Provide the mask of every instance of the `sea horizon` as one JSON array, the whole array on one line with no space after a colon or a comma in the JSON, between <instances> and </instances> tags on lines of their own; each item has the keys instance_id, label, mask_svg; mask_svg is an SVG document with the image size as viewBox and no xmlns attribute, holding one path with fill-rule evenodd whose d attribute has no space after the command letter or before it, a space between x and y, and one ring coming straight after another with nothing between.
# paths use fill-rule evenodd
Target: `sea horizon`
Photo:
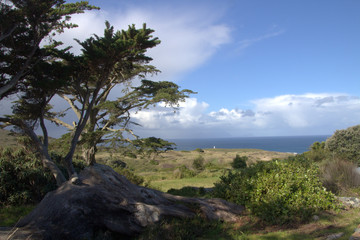
<instances>
[{"instance_id":1,"label":"sea horizon","mask_svg":"<svg viewBox=\"0 0 360 240\"><path fill-rule=\"evenodd\" d=\"M270 151L284 152L297 153L299 154L308 151L313 143L318 141L319 142L325 141L325 140L332 135L308 135L304 136L273 136L251 137L244 137L212 138L195 138L173 139L167 140L176 144L176 150L181 151L188 151L193 150L198 148L205 149L213 148L230 149L258 149Z\"/></svg>"}]
</instances>

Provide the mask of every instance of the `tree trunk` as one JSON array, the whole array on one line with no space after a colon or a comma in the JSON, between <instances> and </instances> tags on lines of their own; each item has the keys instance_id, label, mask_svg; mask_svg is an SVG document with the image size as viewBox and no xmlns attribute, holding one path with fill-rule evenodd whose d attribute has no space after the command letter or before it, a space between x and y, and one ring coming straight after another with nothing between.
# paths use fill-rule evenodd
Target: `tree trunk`
<instances>
[{"instance_id":1,"label":"tree trunk","mask_svg":"<svg viewBox=\"0 0 360 240\"><path fill-rule=\"evenodd\" d=\"M66 180L65 176L63 174L56 164L48 157L42 154L42 160L43 166L49 169L54 177L56 181L57 185L57 186L61 186Z\"/></svg>"},{"instance_id":2,"label":"tree trunk","mask_svg":"<svg viewBox=\"0 0 360 240\"><path fill-rule=\"evenodd\" d=\"M138 234L151 224L157 223L166 217L189 218L193 217L199 212L205 217L210 220L235 221L245 208L219 199L212 199L190 198L175 196L151 189L134 185L125 178L114 171L108 166L96 164L87 168L80 173L81 184L77 186L68 181L56 190L47 194L38 206L27 216L20 221L16 226L29 230L41 239L92 239L98 230L107 231L126 236L134 236Z\"/></svg>"},{"instance_id":3,"label":"tree trunk","mask_svg":"<svg viewBox=\"0 0 360 240\"><path fill-rule=\"evenodd\" d=\"M87 148L85 147L84 146L82 150L83 154L82 153L83 157L83 158L85 162L86 162L88 166L94 165L96 162L95 155L97 151L97 150L96 146L92 146Z\"/></svg>"}]
</instances>

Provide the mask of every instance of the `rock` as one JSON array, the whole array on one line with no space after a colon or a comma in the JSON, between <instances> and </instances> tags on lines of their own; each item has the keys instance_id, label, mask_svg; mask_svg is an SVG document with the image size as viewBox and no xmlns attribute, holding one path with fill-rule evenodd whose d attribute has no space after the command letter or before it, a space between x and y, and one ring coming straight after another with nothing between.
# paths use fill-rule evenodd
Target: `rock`
<instances>
[{"instance_id":1,"label":"rock","mask_svg":"<svg viewBox=\"0 0 360 240\"><path fill-rule=\"evenodd\" d=\"M350 240L360 240L360 232L356 232L353 234L352 235L349 239Z\"/></svg>"},{"instance_id":2,"label":"rock","mask_svg":"<svg viewBox=\"0 0 360 240\"><path fill-rule=\"evenodd\" d=\"M313 221L319 221L320 220L319 216L315 215L312 217Z\"/></svg>"},{"instance_id":3,"label":"rock","mask_svg":"<svg viewBox=\"0 0 360 240\"><path fill-rule=\"evenodd\" d=\"M360 199L359 199L355 197L337 197L338 200L345 206L351 208L359 208L360 206Z\"/></svg>"},{"instance_id":4,"label":"rock","mask_svg":"<svg viewBox=\"0 0 360 240\"><path fill-rule=\"evenodd\" d=\"M99 231L110 232L125 236L134 236L138 234L146 227L156 223L167 217L190 218L200 214L209 220L236 221L238 217L243 211L244 207L227 202L221 199L212 199L190 198L175 196L151 189L135 185L109 167L104 165L96 164L83 170L78 177L82 184L75 185L70 181L64 184L54 191L47 194L34 210L18 223L16 227L22 227L41 235L40 239L92 239Z\"/></svg>"},{"instance_id":5,"label":"rock","mask_svg":"<svg viewBox=\"0 0 360 240\"><path fill-rule=\"evenodd\" d=\"M337 233L329 235L326 239L327 240L335 240L343 236L345 234L342 232L338 233Z\"/></svg>"}]
</instances>

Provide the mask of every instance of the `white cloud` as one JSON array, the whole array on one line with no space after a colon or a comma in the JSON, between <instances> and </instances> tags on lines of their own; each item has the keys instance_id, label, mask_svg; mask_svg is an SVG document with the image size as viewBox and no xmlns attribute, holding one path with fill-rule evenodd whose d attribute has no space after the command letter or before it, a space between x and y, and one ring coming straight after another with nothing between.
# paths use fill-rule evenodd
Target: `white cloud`
<instances>
[{"instance_id":1,"label":"white cloud","mask_svg":"<svg viewBox=\"0 0 360 240\"><path fill-rule=\"evenodd\" d=\"M360 114L360 98L343 94L313 94L310 93L301 95L283 95L269 98L258 99L253 101L254 108L245 110L223 108L218 111L207 113L208 104L204 102L199 102L194 98L189 99L181 105L180 109L175 113L170 109L166 108L156 108L139 113L133 117L142 124L143 128L136 130L141 134L152 135L166 138L197 137L256 136L293 135L304 135L331 134L337 129L346 128L353 125L359 124Z\"/></svg>"},{"instance_id":2,"label":"white cloud","mask_svg":"<svg viewBox=\"0 0 360 240\"><path fill-rule=\"evenodd\" d=\"M78 28L68 30L57 38L68 45L74 45L73 52L80 53L80 47L73 41L74 37L82 41L94 33L101 36L103 33L105 19L117 29L126 29L128 25L134 24L139 28L146 22L147 27L155 30L153 35L161 40L161 44L154 48L149 50L148 55L155 59L150 63L155 66L162 72L157 78L163 80L172 81L177 80L184 74L202 64L214 54L218 47L230 41L230 28L223 24L217 24L213 18L208 16L206 8L201 11L178 11L175 9L164 8L152 9L132 8L125 11L119 11L117 15L107 13L103 10L99 11L93 11L73 16L72 21L78 24Z\"/></svg>"}]
</instances>

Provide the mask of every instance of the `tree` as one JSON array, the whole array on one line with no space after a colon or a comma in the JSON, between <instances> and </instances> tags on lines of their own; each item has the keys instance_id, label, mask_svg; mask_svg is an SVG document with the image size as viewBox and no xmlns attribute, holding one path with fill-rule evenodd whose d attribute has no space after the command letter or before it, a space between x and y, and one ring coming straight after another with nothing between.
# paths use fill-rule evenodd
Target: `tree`
<instances>
[{"instance_id":1,"label":"tree","mask_svg":"<svg viewBox=\"0 0 360 240\"><path fill-rule=\"evenodd\" d=\"M83 156L88 164L95 164L96 145L113 137L122 139L124 132L132 133L128 126L130 122L130 110L138 111L160 102L173 106L187 97L193 91L187 90L179 90L179 86L171 82L155 82L143 79L140 86L135 86L138 77L143 77L148 74L153 74L159 72L156 68L148 64L152 59L145 55L147 49L154 47L161 42L152 36L153 30L146 28L145 23L141 29L136 29L134 25L125 30L115 32L112 26L107 22L103 38L96 35L82 42L77 42L83 47L81 56L68 56L79 65L73 77L76 81L59 95L67 101L78 118L78 122L73 126L54 117L48 119L73 131L74 137L72 143L72 149L66 157L67 159L71 158L79 138L83 149ZM109 94L115 87L120 88L117 99L113 100L108 99Z\"/></svg>"},{"instance_id":2,"label":"tree","mask_svg":"<svg viewBox=\"0 0 360 240\"><path fill-rule=\"evenodd\" d=\"M164 152L171 150L173 150L175 144L171 142L169 142L160 138L152 137L148 137L150 138L137 139L133 141L133 145L137 148L140 153L144 153L148 155L149 156L151 156L151 154L154 154L154 159L159 153Z\"/></svg>"},{"instance_id":3,"label":"tree","mask_svg":"<svg viewBox=\"0 0 360 240\"><path fill-rule=\"evenodd\" d=\"M26 90L14 107L14 115L0 118L0 121L19 127L34 141L43 160L44 165L51 170L59 185L66 179L51 159L48 152L48 135L44 119L48 119L72 129L70 147L63 161L70 177L76 181L77 175L72 163L72 159L79 141L85 148L85 158L89 164L95 163L96 146L106 134L113 133L118 134L124 131L132 131L127 128L130 116L129 111L135 109L140 110L158 102L163 102L173 105L186 98L191 91L187 90L179 91L176 84L169 82L154 82L147 80L143 80L141 85L136 87L131 85L135 78L143 76L148 73L158 72L154 67L146 64L152 59L145 55L146 50L157 45L160 41L151 35L153 31L145 26L137 30L133 24L126 30L115 32L107 21L103 37L95 36L88 39L83 42L77 41L83 48L83 53L79 56L75 56L66 50L48 49L49 57L39 62L38 67L32 69L25 78ZM72 126L63 122L58 118L64 114L51 112L50 101L56 93L66 99L78 117L78 121ZM113 101L107 100L108 95L113 88L120 85L124 94ZM38 139L34 131L36 124L39 124L43 133L43 140ZM111 128L119 124L122 128L115 130Z\"/></svg>"},{"instance_id":4,"label":"tree","mask_svg":"<svg viewBox=\"0 0 360 240\"><path fill-rule=\"evenodd\" d=\"M0 117L1 122L5 123L5 126L12 125L19 129L31 139L37 152L42 161L43 166L51 171L57 182L58 187L66 180L63 174L51 158L49 152L49 143L48 132L45 123L45 117L49 116L51 107L49 103L58 90L66 85L69 79L69 67L64 62L52 61L45 61L41 60L38 64L31 69L29 71L24 82L26 85L26 89L17 102L13 106L13 115ZM40 137L34 132L39 124L43 135Z\"/></svg>"},{"instance_id":5,"label":"tree","mask_svg":"<svg viewBox=\"0 0 360 240\"><path fill-rule=\"evenodd\" d=\"M83 1L65 4L65 0L10 0L0 2L0 61L0 99L1 99L18 91L18 87L22 85L26 75L39 61L45 57L44 52L40 45L44 39L53 35L57 32L60 33L66 28L72 28L78 26L69 22L71 15L84 12L86 10L99 9ZM52 46L55 47L60 44L54 41Z\"/></svg>"}]
</instances>

